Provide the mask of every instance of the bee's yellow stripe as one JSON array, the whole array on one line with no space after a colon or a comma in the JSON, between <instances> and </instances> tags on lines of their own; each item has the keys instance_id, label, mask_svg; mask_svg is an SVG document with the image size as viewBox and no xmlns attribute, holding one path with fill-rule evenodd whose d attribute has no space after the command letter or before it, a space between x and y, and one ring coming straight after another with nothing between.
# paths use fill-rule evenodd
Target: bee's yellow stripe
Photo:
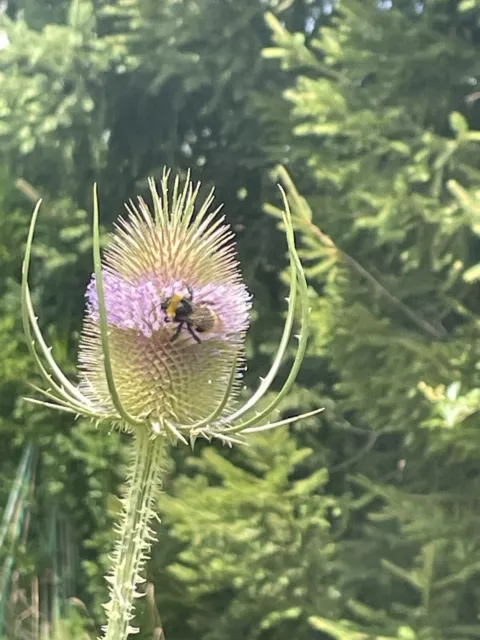
<instances>
[{"instance_id":1,"label":"bee's yellow stripe","mask_svg":"<svg viewBox=\"0 0 480 640\"><path fill-rule=\"evenodd\" d=\"M183 298L184 296L181 294L174 294L170 299L168 305L166 309L166 315L167 315L169 319L174 319L178 307L180 302Z\"/></svg>"}]
</instances>

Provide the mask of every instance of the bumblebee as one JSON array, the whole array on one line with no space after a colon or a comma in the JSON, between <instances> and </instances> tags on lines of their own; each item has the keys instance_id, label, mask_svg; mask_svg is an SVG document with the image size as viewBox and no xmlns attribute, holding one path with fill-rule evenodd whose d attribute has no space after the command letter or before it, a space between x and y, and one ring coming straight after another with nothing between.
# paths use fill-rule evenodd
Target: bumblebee
<instances>
[{"instance_id":1,"label":"bumblebee","mask_svg":"<svg viewBox=\"0 0 480 640\"><path fill-rule=\"evenodd\" d=\"M193 302L193 290L188 286L188 296L175 293L161 304L162 311L165 311L165 321L178 323L174 334L171 339L172 342L177 339L181 331L184 326L197 343L203 342L197 334L210 331L214 328L217 320L217 316L213 310L206 304L198 304Z\"/></svg>"}]
</instances>

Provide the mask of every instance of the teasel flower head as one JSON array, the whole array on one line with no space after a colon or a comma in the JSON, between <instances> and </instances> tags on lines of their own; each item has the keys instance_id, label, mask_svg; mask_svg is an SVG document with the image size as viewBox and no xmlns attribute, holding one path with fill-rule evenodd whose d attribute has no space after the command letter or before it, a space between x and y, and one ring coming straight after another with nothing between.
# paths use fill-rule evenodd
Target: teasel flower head
<instances>
[{"instance_id":1,"label":"teasel flower head","mask_svg":"<svg viewBox=\"0 0 480 640\"><path fill-rule=\"evenodd\" d=\"M307 284L296 250L288 202L282 190L285 210L281 215L286 233L290 262L290 289L285 327L271 368L249 400L237 407L237 399L244 362L244 345L251 299L242 281L236 260L232 233L218 209L210 212L212 193L198 207L199 185L193 186L187 176L183 189L176 178L170 194L168 174L164 173L159 194L153 180L149 181L153 205L152 213L142 199L127 206L127 216L119 221L101 260L97 192L94 188L94 273L86 292L86 312L79 350L79 381L75 385L60 369L44 339L35 314L28 283L33 236L40 203L35 208L30 227L22 273L22 318L29 348L47 388L34 387L44 398L30 401L133 431L133 447L121 517L108 580L110 597L106 607L107 623L103 628L103 640L123 640L139 630L133 625L135 599L142 595L138 586L144 582L143 572L155 535L149 524L153 521L167 442L193 444L198 437L217 438L226 443L243 442L246 434L274 428L320 412L321 408L299 416L267 422L293 384L305 353L309 312ZM292 336L295 310L300 306L300 329L296 353L290 372L277 394L258 411L254 411L274 382Z\"/></svg>"},{"instance_id":2,"label":"teasel flower head","mask_svg":"<svg viewBox=\"0 0 480 640\"><path fill-rule=\"evenodd\" d=\"M245 360L244 349L251 299L241 277L231 230L219 208L212 210L213 192L199 205L199 184L193 186L188 176L182 189L178 177L172 183L165 171L158 192L154 180L149 180L153 206L151 210L142 198L126 206L127 213L117 224L102 259L100 253L98 199L94 188L94 273L86 291L86 311L79 349L79 382L74 385L60 370L42 336L32 304L28 283L31 248L40 202L36 207L31 224L23 270L23 320L29 346L48 387L40 391L45 399L34 401L90 418L97 422L107 421L125 430L147 427L153 435L165 435L173 442L193 443L197 437L216 438L231 444L249 433L285 424L320 411L264 424L292 386L305 353L309 308L305 278L295 247L293 230L286 197L283 218L290 258L290 283L289 306L282 338L271 368L252 397L238 408L237 401ZM258 412L253 411L275 379L292 335L295 310L300 305L301 323L296 356L288 378L275 398Z\"/></svg>"}]
</instances>

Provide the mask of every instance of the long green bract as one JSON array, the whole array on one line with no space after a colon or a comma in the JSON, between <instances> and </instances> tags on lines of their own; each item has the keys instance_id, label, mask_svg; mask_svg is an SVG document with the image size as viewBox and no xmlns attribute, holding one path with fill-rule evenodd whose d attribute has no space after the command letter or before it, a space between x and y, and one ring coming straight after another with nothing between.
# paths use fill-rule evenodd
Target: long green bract
<instances>
[{"instance_id":1,"label":"long green bract","mask_svg":"<svg viewBox=\"0 0 480 640\"><path fill-rule=\"evenodd\" d=\"M288 310L284 328L277 352L270 369L257 390L247 402L237 411L228 418L227 423L231 423L238 419L253 408L269 389L275 378L279 370L290 339L294 320L297 289L297 271L298 267L293 254L290 248L289 242L290 264L290 288L288 300L289 302Z\"/></svg>"},{"instance_id":2,"label":"long green bract","mask_svg":"<svg viewBox=\"0 0 480 640\"><path fill-rule=\"evenodd\" d=\"M309 309L308 296L308 289L306 280L301 263L296 250L295 241L289 205L286 195L282 187L279 187L281 191L285 208L285 212L283 218L286 229L288 247L292 262L295 267L295 273L299 283L301 306L301 327L299 341L295 358L289 374L282 388L278 393L273 401L261 412L247 421L224 430L223 433L227 434L241 431L256 424L274 411L279 404L290 390L295 381L302 362L304 358L307 344L308 334ZM291 311L293 306L290 301L290 306L289 311ZM297 419L299 419L306 416L298 416Z\"/></svg>"},{"instance_id":3,"label":"long green bract","mask_svg":"<svg viewBox=\"0 0 480 640\"><path fill-rule=\"evenodd\" d=\"M28 282L32 246L37 218L42 201L40 199L33 212L26 244L25 255L22 267L21 303L22 311L22 321L28 348L43 377L48 384L53 386L57 392L67 400L82 406L87 401L78 390L64 375L51 353L51 349L45 343L36 318L29 289ZM41 351L56 378L60 384L57 384L45 368L34 346L35 342L31 330L31 325Z\"/></svg>"},{"instance_id":4,"label":"long green bract","mask_svg":"<svg viewBox=\"0 0 480 640\"><path fill-rule=\"evenodd\" d=\"M145 421L137 419L133 416L124 408L114 382L113 371L110 356L108 332L108 325L104 294L100 247L99 220L97 186L95 183L93 193L93 253L94 267L98 300L99 319L104 369L108 388L112 402L120 417L132 426L141 426L145 424Z\"/></svg>"}]
</instances>

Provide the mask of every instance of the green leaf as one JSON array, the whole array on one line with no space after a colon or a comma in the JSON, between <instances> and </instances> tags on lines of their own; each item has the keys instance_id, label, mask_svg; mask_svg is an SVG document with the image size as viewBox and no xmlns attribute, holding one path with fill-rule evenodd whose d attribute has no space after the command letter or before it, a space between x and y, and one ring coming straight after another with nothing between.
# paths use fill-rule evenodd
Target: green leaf
<instances>
[{"instance_id":1,"label":"green leaf","mask_svg":"<svg viewBox=\"0 0 480 640\"><path fill-rule=\"evenodd\" d=\"M451 128L456 135L460 136L466 133L469 129L468 122L464 116L458 112L452 112L449 116L449 123Z\"/></svg>"},{"instance_id":2,"label":"green leaf","mask_svg":"<svg viewBox=\"0 0 480 640\"><path fill-rule=\"evenodd\" d=\"M472 267L471 267L464 272L463 277L464 281L468 283L472 283L478 281L480 278L480 263L477 264Z\"/></svg>"}]
</instances>

